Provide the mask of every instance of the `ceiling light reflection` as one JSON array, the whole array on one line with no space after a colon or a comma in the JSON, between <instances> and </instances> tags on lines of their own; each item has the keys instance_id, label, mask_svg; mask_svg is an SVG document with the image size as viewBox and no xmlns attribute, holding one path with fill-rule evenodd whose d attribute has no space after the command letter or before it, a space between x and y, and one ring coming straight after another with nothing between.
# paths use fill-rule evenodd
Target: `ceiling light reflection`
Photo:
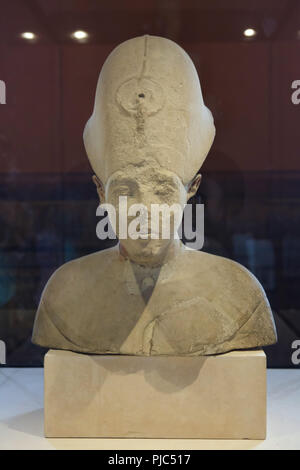
<instances>
[{"instance_id":1,"label":"ceiling light reflection","mask_svg":"<svg viewBox=\"0 0 300 470\"><path fill-rule=\"evenodd\" d=\"M30 32L26 31L28 32L23 32L21 35L22 38L28 40L33 40L37 37L36 36L33 32Z\"/></svg>"},{"instance_id":2,"label":"ceiling light reflection","mask_svg":"<svg viewBox=\"0 0 300 470\"><path fill-rule=\"evenodd\" d=\"M87 39L88 35L88 33L82 30L78 30L72 33L72 37L77 40L82 40Z\"/></svg>"},{"instance_id":3,"label":"ceiling light reflection","mask_svg":"<svg viewBox=\"0 0 300 470\"><path fill-rule=\"evenodd\" d=\"M256 35L257 33L255 29L251 28L246 28L248 29L245 29L243 33L245 37L252 37Z\"/></svg>"}]
</instances>

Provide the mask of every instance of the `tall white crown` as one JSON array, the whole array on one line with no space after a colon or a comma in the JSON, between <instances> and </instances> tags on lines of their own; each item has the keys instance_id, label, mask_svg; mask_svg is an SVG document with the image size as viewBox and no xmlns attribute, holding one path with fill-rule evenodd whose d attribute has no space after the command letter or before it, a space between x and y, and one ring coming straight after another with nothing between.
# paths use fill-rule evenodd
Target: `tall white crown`
<instances>
[{"instance_id":1,"label":"tall white crown","mask_svg":"<svg viewBox=\"0 0 300 470\"><path fill-rule=\"evenodd\" d=\"M186 183L190 181L202 165L214 139L215 129L212 114L204 104L198 74L191 59L183 49L171 40L149 35L128 40L115 48L104 63L98 81L93 114L87 122L84 132L84 142L88 157L95 173L105 182L111 174L129 164L141 164L149 159L154 160L160 165L174 172Z\"/></svg>"}]
</instances>

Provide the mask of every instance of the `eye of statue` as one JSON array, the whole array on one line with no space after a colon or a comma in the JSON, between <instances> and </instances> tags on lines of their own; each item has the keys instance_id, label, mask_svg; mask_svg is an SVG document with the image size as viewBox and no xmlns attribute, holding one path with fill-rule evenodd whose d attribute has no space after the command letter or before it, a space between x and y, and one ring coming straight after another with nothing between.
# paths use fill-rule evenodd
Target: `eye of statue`
<instances>
[{"instance_id":1,"label":"eye of statue","mask_svg":"<svg viewBox=\"0 0 300 470\"><path fill-rule=\"evenodd\" d=\"M118 186L120 187L116 188L116 193L118 193L120 195L125 195L129 197L133 197L134 195L134 189L128 186Z\"/></svg>"},{"instance_id":2,"label":"eye of statue","mask_svg":"<svg viewBox=\"0 0 300 470\"><path fill-rule=\"evenodd\" d=\"M159 188L155 191L155 195L160 196L166 196L171 194L172 196L176 191L176 190L172 185L168 185L161 188Z\"/></svg>"},{"instance_id":3,"label":"eye of statue","mask_svg":"<svg viewBox=\"0 0 300 470\"><path fill-rule=\"evenodd\" d=\"M164 189L159 190L155 191L155 195L160 196L164 196L168 195L168 191Z\"/></svg>"}]
</instances>

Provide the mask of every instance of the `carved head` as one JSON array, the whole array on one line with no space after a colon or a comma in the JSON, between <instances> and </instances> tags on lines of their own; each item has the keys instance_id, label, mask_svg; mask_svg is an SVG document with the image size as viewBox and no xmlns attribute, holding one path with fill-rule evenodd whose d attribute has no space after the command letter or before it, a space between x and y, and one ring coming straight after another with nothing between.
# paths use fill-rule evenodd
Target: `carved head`
<instances>
[{"instance_id":1,"label":"carved head","mask_svg":"<svg viewBox=\"0 0 300 470\"><path fill-rule=\"evenodd\" d=\"M151 204L179 204L183 207L189 198L197 191L201 177L195 177L211 146L215 135L215 130L212 114L204 104L199 79L192 61L183 49L172 41L164 38L147 35L129 40L118 46L109 56L103 66L98 81L93 114L87 122L84 132L84 142L88 157L96 176L95 180L101 200L108 202L118 207L118 199L120 195L127 195L129 205L138 202L148 207ZM142 251L142 258L154 256L165 247L169 240L128 240L121 242L129 254L136 259ZM173 231L177 230L174 224Z\"/></svg>"}]
</instances>

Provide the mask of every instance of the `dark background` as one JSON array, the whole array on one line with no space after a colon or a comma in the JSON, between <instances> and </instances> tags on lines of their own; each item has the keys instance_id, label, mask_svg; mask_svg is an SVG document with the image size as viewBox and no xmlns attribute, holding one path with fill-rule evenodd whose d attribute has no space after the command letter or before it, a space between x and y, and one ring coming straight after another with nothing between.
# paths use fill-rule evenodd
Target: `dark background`
<instances>
[{"instance_id":1,"label":"dark background","mask_svg":"<svg viewBox=\"0 0 300 470\"><path fill-rule=\"evenodd\" d=\"M41 292L51 273L64 262L109 246L96 238L96 210L98 202L82 140L83 127L91 113L97 79L103 62L111 50L122 41L146 33L163 36L175 40L190 54L198 70L206 103L213 113L217 130L216 140L202 169L203 179L198 196L205 204L205 250L232 258L247 266L261 281L271 302L279 336L278 345L266 348L269 367L294 367L291 361L293 340L300 339L300 158L299 151L300 107L291 103L292 82L300 79L300 1L296 0L124 0L120 1L82 0L0 0L0 79L7 83L7 104L0 106L0 339L7 343L7 366L41 366L44 351L30 344L32 324ZM89 37L85 44L74 40L70 34L77 29L88 31ZM35 41L26 41L19 35L25 31L33 31L37 36ZM256 29L258 35L248 40L242 32L249 27Z\"/></svg>"}]
</instances>

